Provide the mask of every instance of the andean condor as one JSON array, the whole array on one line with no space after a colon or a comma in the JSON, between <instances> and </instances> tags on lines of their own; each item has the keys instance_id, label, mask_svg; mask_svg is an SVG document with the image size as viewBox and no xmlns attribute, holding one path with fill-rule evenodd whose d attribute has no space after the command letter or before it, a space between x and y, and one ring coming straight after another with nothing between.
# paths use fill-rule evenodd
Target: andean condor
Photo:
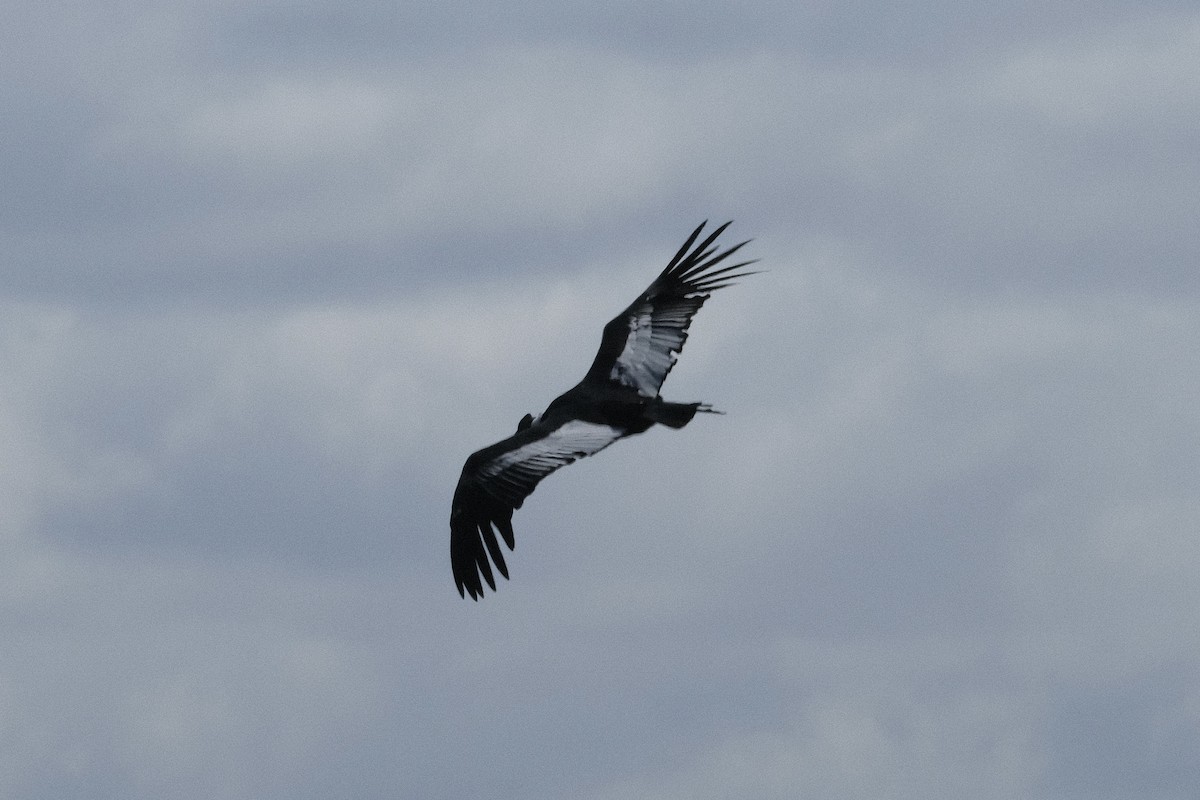
<instances>
[{"instance_id":1,"label":"andean condor","mask_svg":"<svg viewBox=\"0 0 1200 800\"><path fill-rule=\"evenodd\" d=\"M511 516L544 477L579 458L595 454L621 438L641 433L656 423L682 429L697 412L719 413L705 403L676 403L663 400L658 393L685 342L690 321L712 292L754 272L736 270L755 262L747 261L716 268L748 242L743 242L721 252L714 243L730 222L719 227L693 248L706 223L700 224L650 286L628 307L605 326L599 351L583 380L553 401L538 418L526 413L513 436L473 453L466 461L453 498L450 523L452 569L459 593L477 600L483 593L483 580L494 591L496 587L490 560L507 580L508 571L496 534L498 530L510 550L515 547Z\"/></svg>"}]
</instances>

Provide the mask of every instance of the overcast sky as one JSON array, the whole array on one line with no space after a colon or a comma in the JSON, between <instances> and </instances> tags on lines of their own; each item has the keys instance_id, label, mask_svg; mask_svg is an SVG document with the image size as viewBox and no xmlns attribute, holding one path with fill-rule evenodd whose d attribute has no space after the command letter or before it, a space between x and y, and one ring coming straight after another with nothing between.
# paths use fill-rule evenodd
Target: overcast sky
<instances>
[{"instance_id":1,"label":"overcast sky","mask_svg":"<svg viewBox=\"0 0 1200 800\"><path fill-rule=\"evenodd\" d=\"M34 800L393 798L705 798L1192 799L1200 781L1200 15L1193 2L993 3L643 3L111 2L12 0L0 16L0 797ZM736 220L727 234L768 270L716 295L699 314L665 397L711 403L729 413L633 438L548 478L517 514L512 579L477 603L458 598L449 567L449 505L463 460L576 382L590 364L604 323L642 290L700 219Z\"/></svg>"}]
</instances>

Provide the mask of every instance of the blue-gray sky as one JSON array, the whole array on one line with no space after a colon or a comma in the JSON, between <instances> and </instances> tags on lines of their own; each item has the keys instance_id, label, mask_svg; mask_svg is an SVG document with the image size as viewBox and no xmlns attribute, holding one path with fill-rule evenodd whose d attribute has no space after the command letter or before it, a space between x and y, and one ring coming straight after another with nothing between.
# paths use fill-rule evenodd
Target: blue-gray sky
<instances>
[{"instance_id":1,"label":"blue-gray sky","mask_svg":"<svg viewBox=\"0 0 1200 800\"><path fill-rule=\"evenodd\" d=\"M0 796L30 798L631 798L1191 798L1200 782L1200 225L1200 14L1187 2L1025 3L486 4L15 2L0 12L0 248ZM717 295L700 313L665 396L711 402L729 414L637 437L550 477L517 515L512 580L478 604L458 599L448 567L448 503L463 460L582 377L606 321L644 288L698 221L736 219L730 234L769 270Z\"/></svg>"}]
</instances>

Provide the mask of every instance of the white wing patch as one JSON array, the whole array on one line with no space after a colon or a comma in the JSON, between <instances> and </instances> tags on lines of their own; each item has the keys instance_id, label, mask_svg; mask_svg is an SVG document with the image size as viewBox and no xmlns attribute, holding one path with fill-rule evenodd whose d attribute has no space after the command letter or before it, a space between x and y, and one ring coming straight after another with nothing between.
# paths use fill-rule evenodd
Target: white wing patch
<instances>
[{"instance_id":1,"label":"white wing patch","mask_svg":"<svg viewBox=\"0 0 1200 800\"><path fill-rule=\"evenodd\" d=\"M663 381L673 365L686 337L687 319L673 320L655 319L653 306L647 304L640 307L637 314L629 316L629 331L625 346L617 357L610 373L610 379L626 386L636 389L640 395L649 398L656 397ZM663 321L675 323L675 325L663 325Z\"/></svg>"},{"instance_id":2,"label":"white wing patch","mask_svg":"<svg viewBox=\"0 0 1200 800\"><path fill-rule=\"evenodd\" d=\"M623 436L624 432L606 425L573 420L552 431L546 436L498 456L482 466L479 470L483 476L503 482L509 477L539 478L579 458L595 454Z\"/></svg>"}]
</instances>

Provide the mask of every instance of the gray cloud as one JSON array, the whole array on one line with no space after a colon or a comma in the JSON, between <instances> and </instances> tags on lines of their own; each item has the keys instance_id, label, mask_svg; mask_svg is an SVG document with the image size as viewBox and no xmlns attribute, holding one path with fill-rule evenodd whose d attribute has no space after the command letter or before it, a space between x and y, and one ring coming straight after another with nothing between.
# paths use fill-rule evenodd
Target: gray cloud
<instances>
[{"instance_id":1,"label":"gray cloud","mask_svg":"<svg viewBox=\"0 0 1200 800\"><path fill-rule=\"evenodd\" d=\"M1200 719L1196 476L1199 327L1194 212L1197 18L1188 6L1105 3L1086 19L1033 6L911 7L901 16L870 5L583 9L559 4L465 13L445 6L278 4L20 8L2 29L6 141L0 231L8 266L0 280L0 626L0 795L27 797L653 797L1189 797ZM549 478L518 514L512 581L478 604L458 601L446 558L448 502L463 459L576 381L591 359L603 323L647 283L696 221L730 217L768 271L718 295L701 313L665 394L728 410L678 433L654 430Z\"/></svg>"}]
</instances>

